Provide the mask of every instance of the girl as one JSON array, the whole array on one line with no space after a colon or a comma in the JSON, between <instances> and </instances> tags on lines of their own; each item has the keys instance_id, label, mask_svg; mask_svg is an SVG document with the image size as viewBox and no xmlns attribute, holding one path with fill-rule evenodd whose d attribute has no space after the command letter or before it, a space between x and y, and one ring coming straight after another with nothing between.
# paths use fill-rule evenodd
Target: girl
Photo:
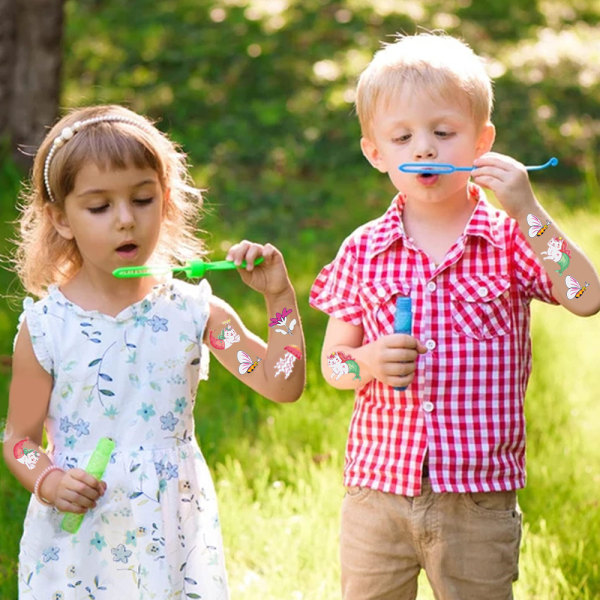
<instances>
[{"instance_id":1,"label":"girl","mask_svg":"<svg viewBox=\"0 0 600 600\"><path fill-rule=\"evenodd\" d=\"M297 326L285 336L270 327L268 345L246 328L233 308L213 295L205 279L198 285L165 278L116 279L112 274L114 268L141 264L180 263L206 254L202 243L194 236L193 221L200 194L190 186L185 160L174 144L146 119L120 106L99 106L72 111L54 126L36 154L31 187L22 210L20 241L16 260L18 273L26 289L41 300L26 299L15 344L4 455L11 471L34 495L29 503L20 550L19 591L21 598L64 600L86 598L175 599L183 598L226 599L228 594L215 494L209 472L194 435L193 407L199 380L208 378L207 346L231 373L255 391L276 402L294 402L301 394L305 381L304 343L295 296L280 252L275 247L244 241L232 247L227 255L240 269L244 283L264 295L271 321L286 313L295 319ZM113 437L116 445L102 482L83 470L100 437ZM72 535L60 529L64 511L86 515L78 532ZM17 457L37 452L37 462L28 468ZM231 344L212 343L226 327ZM40 447L44 427L49 441L45 453Z\"/></svg>"}]
</instances>

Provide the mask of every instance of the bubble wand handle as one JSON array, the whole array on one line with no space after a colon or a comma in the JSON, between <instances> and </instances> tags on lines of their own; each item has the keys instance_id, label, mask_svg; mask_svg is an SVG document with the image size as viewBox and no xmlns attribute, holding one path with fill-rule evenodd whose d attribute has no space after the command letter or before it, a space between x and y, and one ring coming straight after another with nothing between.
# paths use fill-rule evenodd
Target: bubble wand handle
<instances>
[{"instance_id":1,"label":"bubble wand handle","mask_svg":"<svg viewBox=\"0 0 600 600\"><path fill-rule=\"evenodd\" d=\"M100 439L86 466L85 471L100 480L104 474L112 453L115 447L115 442L110 438L105 437ZM66 513L62 520L61 525L63 530L73 534L79 530L85 514Z\"/></svg>"},{"instance_id":2,"label":"bubble wand handle","mask_svg":"<svg viewBox=\"0 0 600 600\"><path fill-rule=\"evenodd\" d=\"M469 166L465 167L457 166L450 164L429 162L431 163L421 162L417 162L413 163L404 163L399 166L399 170L406 173L423 174L449 174L458 171L471 171L475 169L475 166ZM546 163L539 165L533 165L525 166L525 169L529 171L535 171L544 169L551 166L556 166L559 160L555 157L551 157Z\"/></svg>"},{"instance_id":3,"label":"bubble wand handle","mask_svg":"<svg viewBox=\"0 0 600 600\"><path fill-rule=\"evenodd\" d=\"M412 331L412 307L411 298L399 296L396 301L396 311L394 321L394 333L399 333L411 335ZM402 387L394 387L394 390L398 391L402 391L406 390L406 386Z\"/></svg>"}]
</instances>

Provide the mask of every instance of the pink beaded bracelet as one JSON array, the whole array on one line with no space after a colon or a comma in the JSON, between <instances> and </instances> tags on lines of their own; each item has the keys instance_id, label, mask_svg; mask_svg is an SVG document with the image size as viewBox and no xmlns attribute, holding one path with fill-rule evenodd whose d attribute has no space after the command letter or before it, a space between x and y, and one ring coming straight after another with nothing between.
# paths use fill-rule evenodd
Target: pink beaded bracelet
<instances>
[{"instance_id":1,"label":"pink beaded bracelet","mask_svg":"<svg viewBox=\"0 0 600 600\"><path fill-rule=\"evenodd\" d=\"M55 465L49 465L38 477L35 483L33 492L38 501L43 504L50 506L52 506L52 504L40 496L40 489L43 482L46 477L53 471L58 470L62 470L59 466Z\"/></svg>"}]
</instances>

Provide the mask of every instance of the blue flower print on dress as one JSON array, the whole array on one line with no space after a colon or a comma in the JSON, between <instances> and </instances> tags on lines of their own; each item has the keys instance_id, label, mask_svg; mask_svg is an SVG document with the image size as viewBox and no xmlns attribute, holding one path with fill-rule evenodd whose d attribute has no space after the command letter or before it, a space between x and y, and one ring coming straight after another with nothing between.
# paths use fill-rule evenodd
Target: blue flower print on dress
<instances>
[{"instance_id":1,"label":"blue flower print on dress","mask_svg":"<svg viewBox=\"0 0 600 600\"><path fill-rule=\"evenodd\" d=\"M91 541L90 539L90 545L91 545L99 551L103 548L107 546L107 544L104 538L104 536L101 536L97 531L94 536Z\"/></svg>"},{"instance_id":2,"label":"blue flower print on dress","mask_svg":"<svg viewBox=\"0 0 600 600\"><path fill-rule=\"evenodd\" d=\"M164 460L154 463L157 476L161 479L164 475L168 481L173 478L178 478L178 466L168 461L165 467Z\"/></svg>"},{"instance_id":3,"label":"blue flower print on dress","mask_svg":"<svg viewBox=\"0 0 600 600\"><path fill-rule=\"evenodd\" d=\"M187 406L187 402L184 397L183 397L176 399L174 412L182 414L183 413L186 406Z\"/></svg>"},{"instance_id":4,"label":"blue flower print on dress","mask_svg":"<svg viewBox=\"0 0 600 600\"><path fill-rule=\"evenodd\" d=\"M126 539L125 544L128 545L136 546L137 544L137 533L135 530L131 530L126 532Z\"/></svg>"},{"instance_id":5,"label":"blue flower print on dress","mask_svg":"<svg viewBox=\"0 0 600 600\"><path fill-rule=\"evenodd\" d=\"M85 422L82 418L78 419L77 423L72 425L78 437L80 437L83 435L89 435L89 427L90 423L89 422Z\"/></svg>"},{"instance_id":6,"label":"blue flower print on dress","mask_svg":"<svg viewBox=\"0 0 600 600\"><path fill-rule=\"evenodd\" d=\"M162 331L168 332L168 326L167 328L168 321L166 318L162 318L155 314L147 323L152 327L152 331L156 333Z\"/></svg>"},{"instance_id":7,"label":"blue flower print on dress","mask_svg":"<svg viewBox=\"0 0 600 600\"><path fill-rule=\"evenodd\" d=\"M167 480L169 480L173 478L178 478L178 466L173 464L169 462L166 467L166 474Z\"/></svg>"},{"instance_id":8,"label":"blue flower print on dress","mask_svg":"<svg viewBox=\"0 0 600 600\"><path fill-rule=\"evenodd\" d=\"M70 421L68 417L62 417L61 416L59 430L65 433L69 433L72 428L78 437L85 435L89 435L89 429L90 423L79 418L76 423Z\"/></svg>"},{"instance_id":9,"label":"blue flower print on dress","mask_svg":"<svg viewBox=\"0 0 600 600\"><path fill-rule=\"evenodd\" d=\"M175 426L180 420L174 416L173 412L169 411L169 412L159 418L162 424L161 427L162 430L167 430L173 432L175 428Z\"/></svg>"},{"instance_id":10,"label":"blue flower print on dress","mask_svg":"<svg viewBox=\"0 0 600 600\"><path fill-rule=\"evenodd\" d=\"M131 556L132 552L126 548L124 544L121 544L115 548L110 549L113 556L113 560L116 562L122 562L126 564L128 561L129 556Z\"/></svg>"},{"instance_id":11,"label":"blue flower print on dress","mask_svg":"<svg viewBox=\"0 0 600 600\"><path fill-rule=\"evenodd\" d=\"M155 416L156 412L151 404L142 403L142 408L140 408L137 412L137 414L141 416L144 420L144 421L148 422L151 417Z\"/></svg>"},{"instance_id":12,"label":"blue flower print on dress","mask_svg":"<svg viewBox=\"0 0 600 600\"><path fill-rule=\"evenodd\" d=\"M163 461L159 461L161 462L155 462L154 464L155 466L155 470L158 477L162 477L165 467Z\"/></svg>"},{"instance_id":13,"label":"blue flower print on dress","mask_svg":"<svg viewBox=\"0 0 600 600\"><path fill-rule=\"evenodd\" d=\"M60 549L54 545L53 547L46 549L42 554L42 560L46 563L52 560L57 562L59 559L59 555Z\"/></svg>"}]
</instances>

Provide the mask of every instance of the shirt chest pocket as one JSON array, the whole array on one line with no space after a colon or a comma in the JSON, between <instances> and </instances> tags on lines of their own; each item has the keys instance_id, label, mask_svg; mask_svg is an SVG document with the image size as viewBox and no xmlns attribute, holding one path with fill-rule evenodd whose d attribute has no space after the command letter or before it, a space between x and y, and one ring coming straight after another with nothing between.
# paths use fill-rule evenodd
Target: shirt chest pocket
<instances>
[{"instance_id":1,"label":"shirt chest pocket","mask_svg":"<svg viewBox=\"0 0 600 600\"><path fill-rule=\"evenodd\" d=\"M410 296L410 285L400 281L388 280L375 280L363 283L359 293L360 300L365 316L365 328L366 338L370 341L382 335L392 334L394 324L397 296Z\"/></svg>"},{"instance_id":2,"label":"shirt chest pocket","mask_svg":"<svg viewBox=\"0 0 600 600\"><path fill-rule=\"evenodd\" d=\"M455 280L451 282L450 289L453 327L457 332L479 340L484 340L505 335L511 331L510 290L510 280L506 277L496 277L474 276L467 279Z\"/></svg>"}]
</instances>

